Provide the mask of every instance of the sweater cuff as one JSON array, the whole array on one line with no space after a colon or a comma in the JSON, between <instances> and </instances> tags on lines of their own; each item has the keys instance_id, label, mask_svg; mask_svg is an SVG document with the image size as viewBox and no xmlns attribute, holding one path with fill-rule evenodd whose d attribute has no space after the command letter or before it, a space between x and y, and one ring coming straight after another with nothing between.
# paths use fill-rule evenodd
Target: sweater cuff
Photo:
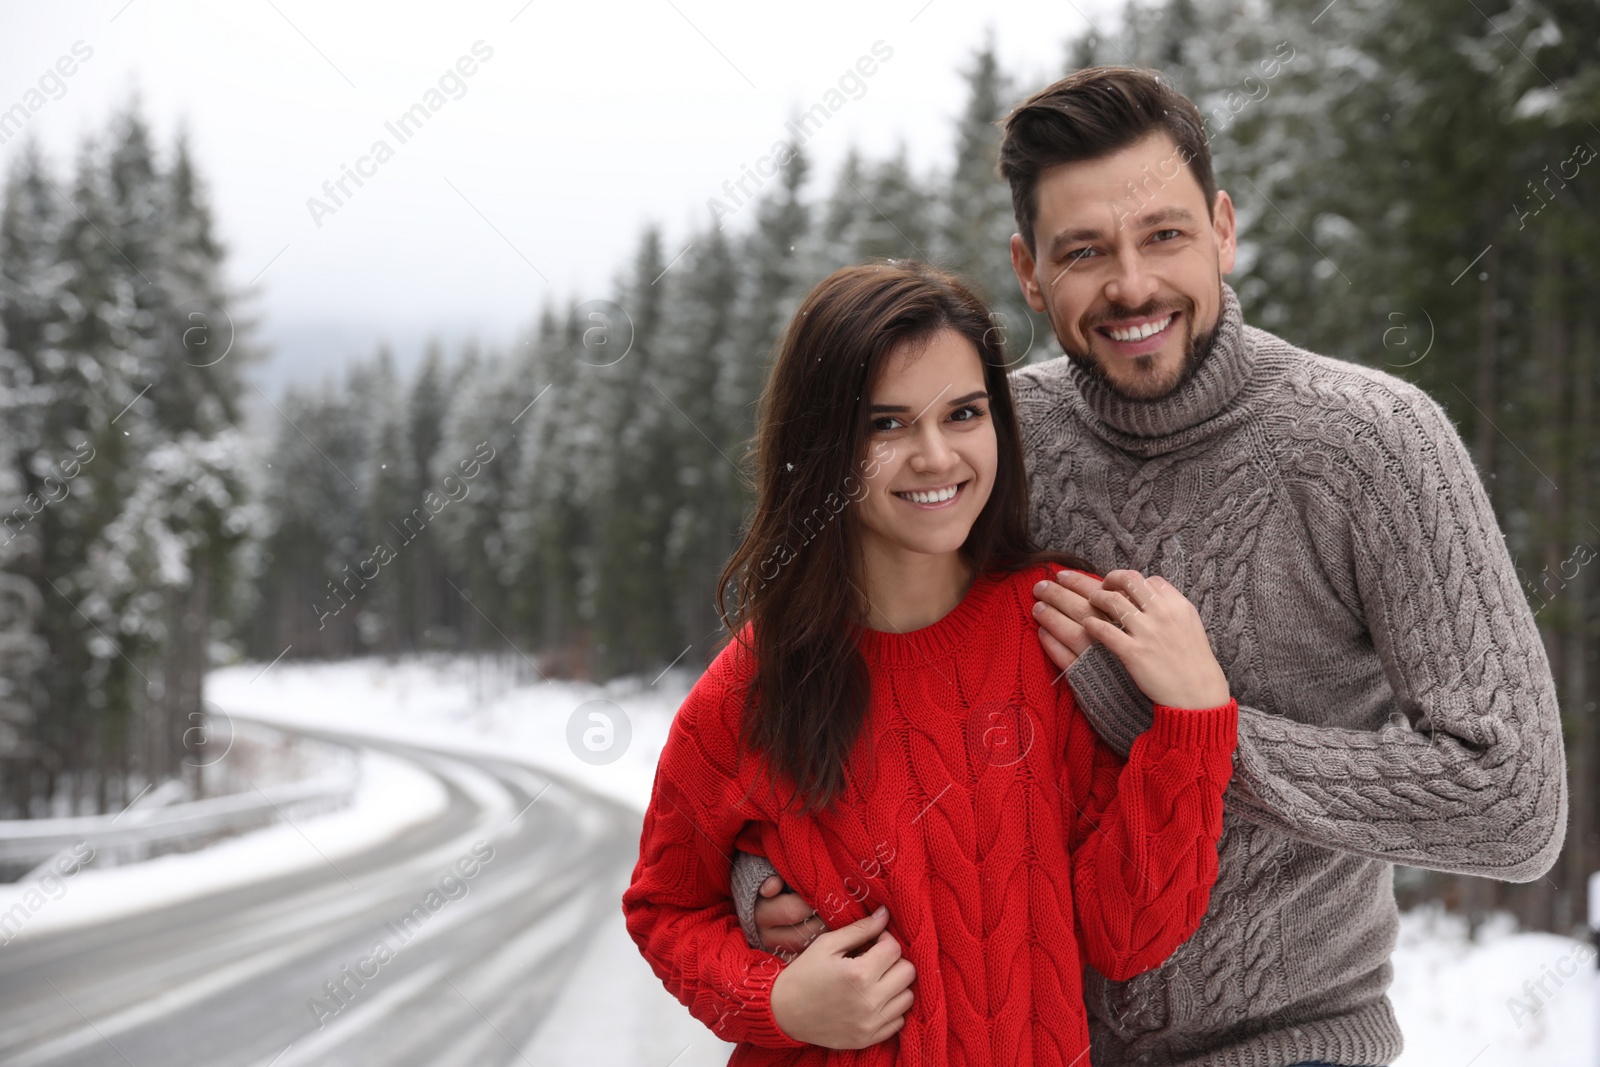
<instances>
[{"instance_id":1,"label":"sweater cuff","mask_svg":"<svg viewBox=\"0 0 1600 1067\"><path fill-rule=\"evenodd\" d=\"M764 950L755 919L755 906L759 896L759 889L764 880L777 872L767 858L754 854L740 851L735 853L735 859L730 872L731 894L737 916L748 945L753 949Z\"/></svg>"},{"instance_id":2,"label":"sweater cuff","mask_svg":"<svg viewBox=\"0 0 1600 1067\"><path fill-rule=\"evenodd\" d=\"M778 1026L772 1011L772 986L786 965L776 957L763 954L758 960L752 963L742 981L740 1017L737 1041L769 1049L785 1049L806 1047L806 1043L791 1038ZM718 1033L725 1041L736 1039Z\"/></svg>"},{"instance_id":3,"label":"sweater cuff","mask_svg":"<svg viewBox=\"0 0 1600 1067\"><path fill-rule=\"evenodd\" d=\"M1072 688L1079 707L1101 738L1120 755L1127 758L1135 741L1152 725L1152 703L1131 679L1121 661L1101 644L1091 645L1067 670L1067 680Z\"/></svg>"},{"instance_id":4,"label":"sweater cuff","mask_svg":"<svg viewBox=\"0 0 1600 1067\"><path fill-rule=\"evenodd\" d=\"M1150 731L1154 738L1169 747L1184 749L1211 748L1232 752L1237 745L1238 705L1236 700L1230 699L1226 704L1206 709L1185 709L1156 704L1153 708L1154 720Z\"/></svg>"}]
</instances>

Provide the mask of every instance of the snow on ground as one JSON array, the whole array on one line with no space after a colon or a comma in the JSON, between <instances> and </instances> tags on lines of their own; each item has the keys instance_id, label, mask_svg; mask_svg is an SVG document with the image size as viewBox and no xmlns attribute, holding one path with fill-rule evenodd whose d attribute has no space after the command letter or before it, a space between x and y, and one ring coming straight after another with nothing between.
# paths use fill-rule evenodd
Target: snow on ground
<instances>
[{"instance_id":1,"label":"snow on ground","mask_svg":"<svg viewBox=\"0 0 1600 1067\"><path fill-rule=\"evenodd\" d=\"M284 721L333 726L515 758L561 771L598 790L644 809L671 718L695 677L681 670L654 681L634 679L605 686L560 682L520 685L505 663L459 659L411 659L393 663L377 660L275 667L264 675L257 666L216 671L208 680L208 697L224 708ZM1595 1067L1600 1063L1594 954L1585 943L1549 934L1515 932L1508 921L1487 924L1471 942L1460 919L1426 909L1403 916L1391 995L1406 1039L1406 1051L1393 1067ZM662 991L629 942L619 916L602 932L550 1025L537 1037L535 1047L560 1063L646 1062L649 1055L685 1053L680 1065L724 1063L727 1050ZM597 767L580 758L567 730L574 713L587 726L585 704L605 700L622 712L631 727L631 741L613 763Z\"/></svg>"},{"instance_id":2,"label":"snow on ground","mask_svg":"<svg viewBox=\"0 0 1600 1067\"><path fill-rule=\"evenodd\" d=\"M365 850L444 810L448 795L436 779L406 761L364 749L359 770L360 780L350 806L338 811L282 823L234 837L197 851L169 854L141 862L103 869L88 866L63 879L53 878L43 886L36 879L0 885L0 915L33 894L24 908L32 913L16 935L19 939L110 919L326 863Z\"/></svg>"},{"instance_id":3,"label":"snow on ground","mask_svg":"<svg viewBox=\"0 0 1600 1067\"><path fill-rule=\"evenodd\" d=\"M605 686L564 682L518 685L516 669L504 661L419 657L391 663L377 659L275 667L264 673L257 665L223 669L207 677L207 700L226 712L278 723L328 727L456 751L513 759L564 774L599 793L643 811L649 800L657 761L673 717L696 676L680 669L654 679L629 679ZM734 1047L717 1038L668 993L638 952L625 928L620 903L625 881L605 889L618 905L605 914L586 955L567 981L546 1022L520 1049L528 1062L600 1067L626 1063L671 1063L673 1067L721 1067ZM612 757L610 763L590 763L590 759Z\"/></svg>"},{"instance_id":4,"label":"snow on ground","mask_svg":"<svg viewBox=\"0 0 1600 1067\"><path fill-rule=\"evenodd\" d=\"M377 658L315 664L279 664L264 672L256 665L223 668L207 676L206 700L225 711L279 723L344 729L463 752L510 757L564 774L597 792L644 810L649 801L655 767L674 714L696 677L680 668L653 680L632 678L605 685L560 681L518 685L515 660L427 657L389 661ZM611 763L590 762L606 756Z\"/></svg>"},{"instance_id":5,"label":"snow on ground","mask_svg":"<svg viewBox=\"0 0 1600 1067\"><path fill-rule=\"evenodd\" d=\"M1546 933L1517 933L1509 917L1502 916L1480 928L1475 942L1468 939L1464 921L1434 908L1403 914L1399 942L1394 957L1395 978L1391 993L1407 1048L1394 1067L1520 1067L1596 1067L1600 1062L1600 1037L1597 1033L1600 986L1596 979L1595 950L1587 943Z\"/></svg>"},{"instance_id":6,"label":"snow on ground","mask_svg":"<svg viewBox=\"0 0 1600 1067\"><path fill-rule=\"evenodd\" d=\"M519 683L513 667L503 661L431 657L389 662L375 659L323 664L232 667L209 675L206 696L224 712L275 722L335 728L462 751L510 758L556 771L642 811L649 799L655 766L674 713L695 678L688 670L601 686L570 682ZM1391 994L1406 1040L1406 1051L1393 1067L1595 1067L1600 1064L1595 953L1586 943L1549 934L1516 932L1508 919L1487 924L1471 941L1461 920L1431 908L1403 915ZM663 990L628 940L619 907L574 975L550 1021L530 1042L538 1061L574 1064L673 1061L676 1067L705 1067L726 1062L729 1046L715 1039ZM278 826L195 852L104 871L86 869L69 880L67 893L34 916L24 936L198 894L323 860L292 827ZM400 761L368 753L363 786L354 808L298 823L330 859L363 848L440 809L445 797L435 780ZM8 908L21 888L0 885L0 912Z\"/></svg>"}]
</instances>

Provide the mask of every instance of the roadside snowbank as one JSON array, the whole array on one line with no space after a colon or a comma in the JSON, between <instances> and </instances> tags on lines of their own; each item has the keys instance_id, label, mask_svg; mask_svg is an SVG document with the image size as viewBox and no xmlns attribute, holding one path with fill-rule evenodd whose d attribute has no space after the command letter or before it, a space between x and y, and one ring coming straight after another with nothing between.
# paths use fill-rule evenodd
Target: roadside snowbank
<instances>
[{"instance_id":1,"label":"roadside snowbank","mask_svg":"<svg viewBox=\"0 0 1600 1067\"><path fill-rule=\"evenodd\" d=\"M392 662L377 658L325 663L276 665L264 673L257 664L220 669L207 676L207 700L226 711L280 724L335 728L456 751L511 758L563 774L596 791L643 811L649 800L657 760L675 712L696 678L688 671L674 670L653 681L627 678L605 686L561 681L519 684L513 665L502 659L419 657ZM608 740L611 762L598 765L584 748L583 734L602 721L589 718L592 712L610 719ZM577 740L568 740L576 721Z\"/></svg>"},{"instance_id":2,"label":"roadside snowbank","mask_svg":"<svg viewBox=\"0 0 1600 1067\"><path fill-rule=\"evenodd\" d=\"M380 843L444 810L447 793L437 780L407 761L365 749L360 758L360 781L351 805L337 812L300 819L229 838L202 849L104 869L88 866L66 877L0 884L0 916L21 906L29 915L14 932L15 940L107 920L330 862Z\"/></svg>"}]
</instances>

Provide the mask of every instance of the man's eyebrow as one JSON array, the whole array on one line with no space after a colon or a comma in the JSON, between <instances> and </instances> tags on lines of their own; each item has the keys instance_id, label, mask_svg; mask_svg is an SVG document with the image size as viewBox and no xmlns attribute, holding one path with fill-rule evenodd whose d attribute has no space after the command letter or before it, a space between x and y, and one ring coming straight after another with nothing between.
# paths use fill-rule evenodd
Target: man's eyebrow
<instances>
[{"instance_id":1,"label":"man's eyebrow","mask_svg":"<svg viewBox=\"0 0 1600 1067\"><path fill-rule=\"evenodd\" d=\"M1191 225L1196 225L1196 218L1189 210L1180 206L1170 206L1152 211L1138 217L1134 223L1140 228L1146 228L1167 223L1183 223Z\"/></svg>"},{"instance_id":2,"label":"man's eyebrow","mask_svg":"<svg viewBox=\"0 0 1600 1067\"><path fill-rule=\"evenodd\" d=\"M984 390L978 390L960 397L955 398L947 402L947 407L957 407L981 399L987 399L990 394ZM875 404L870 406L869 412L873 414L891 414L907 412L910 408L903 405L889 405Z\"/></svg>"},{"instance_id":3,"label":"man's eyebrow","mask_svg":"<svg viewBox=\"0 0 1600 1067\"><path fill-rule=\"evenodd\" d=\"M1083 242L1092 242L1100 239L1104 235L1102 230L1092 227L1084 227L1059 232L1049 242L1047 248L1048 255L1053 258L1067 245Z\"/></svg>"},{"instance_id":4,"label":"man's eyebrow","mask_svg":"<svg viewBox=\"0 0 1600 1067\"><path fill-rule=\"evenodd\" d=\"M1131 224L1136 228L1145 229L1168 223L1196 224L1196 218L1189 210L1180 206L1168 206L1148 212L1133 219ZM1092 242L1102 238L1105 232L1096 227L1081 227L1059 232L1050 241L1047 247L1048 256L1054 257L1066 246L1081 242Z\"/></svg>"}]
</instances>

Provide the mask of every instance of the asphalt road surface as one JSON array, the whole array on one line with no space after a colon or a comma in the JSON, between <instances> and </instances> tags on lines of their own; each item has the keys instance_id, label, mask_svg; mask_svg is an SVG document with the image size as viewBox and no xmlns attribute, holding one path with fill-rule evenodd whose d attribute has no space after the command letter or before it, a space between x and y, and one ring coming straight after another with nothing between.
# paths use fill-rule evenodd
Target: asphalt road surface
<instances>
[{"instance_id":1,"label":"asphalt road surface","mask_svg":"<svg viewBox=\"0 0 1600 1067\"><path fill-rule=\"evenodd\" d=\"M278 878L87 927L21 940L0 951L0 1065L92 1067L295 1067L318 1064L436 1067L526 1064L525 1053L599 926L618 921L619 890L638 855L639 814L570 782L511 763L329 733L311 735L382 750L418 765L444 783L450 797L442 815L372 849Z\"/></svg>"}]
</instances>

